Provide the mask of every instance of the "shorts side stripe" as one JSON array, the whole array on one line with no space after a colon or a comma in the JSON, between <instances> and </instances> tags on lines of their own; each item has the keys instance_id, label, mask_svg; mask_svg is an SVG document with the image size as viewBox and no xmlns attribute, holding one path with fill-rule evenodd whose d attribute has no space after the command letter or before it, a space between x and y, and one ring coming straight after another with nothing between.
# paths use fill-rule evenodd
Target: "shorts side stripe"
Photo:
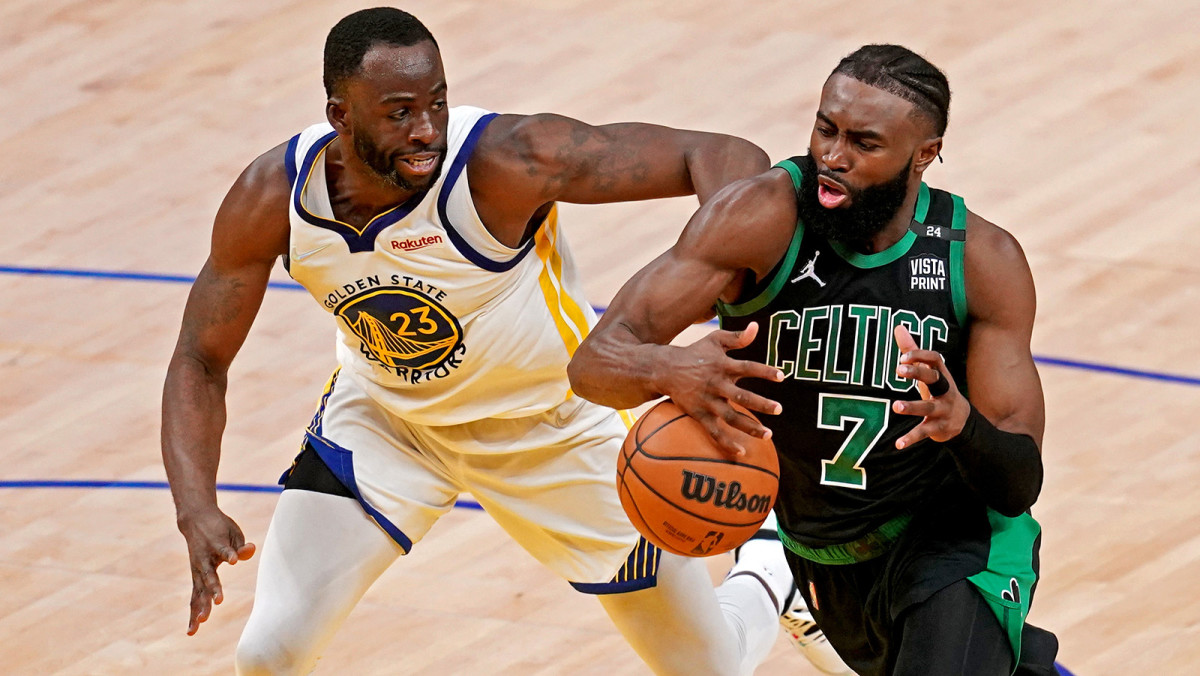
<instances>
[{"instance_id":1,"label":"shorts side stripe","mask_svg":"<svg viewBox=\"0 0 1200 676\"><path fill-rule=\"evenodd\" d=\"M380 512L365 501L357 485L354 474L352 452L337 445L332 442L309 431L306 438L321 459L342 484L351 491L364 510L402 549L406 555L411 549L412 541L401 530Z\"/></svg>"},{"instance_id":2,"label":"shorts side stripe","mask_svg":"<svg viewBox=\"0 0 1200 676\"><path fill-rule=\"evenodd\" d=\"M318 408L310 424L309 429L315 434L319 436L323 433L322 429L324 413L330 396L334 389L340 370L340 366L333 371L324 388L320 399Z\"/></svg>"},{"instance_id":3,"label":"shorts side stripe","mask_svg":"<svg viewBox=\"0 0 1200 676\"><path fill-rule=\"evenodd\" d=\"M654 587L657 583L658 566L661 555L661 550L641 537L623 565L611 581L604 583L570 583L577 591L598 595L630 592Z\"/></svg>"}]
</instances>

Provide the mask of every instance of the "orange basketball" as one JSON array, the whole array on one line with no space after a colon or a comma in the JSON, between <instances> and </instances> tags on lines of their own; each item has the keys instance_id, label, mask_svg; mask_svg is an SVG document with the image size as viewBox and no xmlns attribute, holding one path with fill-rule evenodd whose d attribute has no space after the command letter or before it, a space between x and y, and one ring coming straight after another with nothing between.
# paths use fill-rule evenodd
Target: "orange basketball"
<instances>
[{"instance_id":1,"label":"orange basketball","mask_svg":"<svg viewBox=\"0 0 1200 676\"><path fill-rule=\"evenodd\" d=\"M686 556L708 556L728 551L744 543L755 533L772 509L778 491L779 469L777 453L772 441L754 438L744 442L746 454L736 460L722 452L703 426L668 399L656 405L640 418L627 435L617 467L617 481L620 500L631 521L647 540L667 551Z\"/></svg>"}]
</instances>

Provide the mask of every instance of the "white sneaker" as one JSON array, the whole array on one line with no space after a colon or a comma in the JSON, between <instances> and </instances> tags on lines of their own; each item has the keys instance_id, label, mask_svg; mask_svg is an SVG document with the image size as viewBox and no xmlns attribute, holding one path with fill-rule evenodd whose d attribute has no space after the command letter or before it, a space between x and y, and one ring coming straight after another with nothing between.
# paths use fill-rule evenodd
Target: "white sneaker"
<instances>
[{"instance_id":1,"label":"white sneaker","mask_svg":"<svg viewBox=\"0 0 1200 676\"><path fill-rule=\"evenodd\" d=\"M793 585L790 596L785 604L785 608L780 618L780 622L793 645L818 669L829 674L850 675L854 673L842 660L828 641L809 611L799 590Z\"/></svg>"}]
</instances>

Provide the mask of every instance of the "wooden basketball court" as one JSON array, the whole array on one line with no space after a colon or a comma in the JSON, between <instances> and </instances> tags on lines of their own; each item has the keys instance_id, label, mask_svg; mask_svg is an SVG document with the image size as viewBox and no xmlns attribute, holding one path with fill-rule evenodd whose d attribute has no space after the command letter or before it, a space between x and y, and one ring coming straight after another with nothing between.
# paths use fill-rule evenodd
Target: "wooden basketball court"
<instances>
[{"instance_id":1,"label":"wooden basketball court","mask_svg":"<svg viewBox=\"0 0 1200 676\"><path fill-rule=\"evenodd\" d=\"M929 171L928 182L964 195L972 209L1017 234L1033 267L1041 301L1034 341L1047 396L1046 485L1035 512L1044 527L1042 579L1031 620L1059 633L1061 663L1077 674L1187 674L1200 662L1200 362L1195 351L1200 326L1200 149L1194 112L1200 104L1200 4L1186 0L972 3L611 0L415 0L404 6L428 24L442 46L452 101L507 112L555 111L595 123L638 120L745 135L778 159L804 152L820 86L839 58L865 42L899 42L921 52L947 71L954 93L943 164ZM0 317L0 482L0 672L16 674L229 674L233 649L251 604L256 561L222 568L227 600L195 637L185 637L190 583L184 541L176 530L158 451L159 397L188 286L205 257L212 216L228 185L254 156L324 116L320 69L324 35L339 17L364 5L340 0L180 0L5 0L0 9ZM317 674L646 674L595 603L539 567L479 511L459 508L373 587L332 644ZM269 487L290 461L333 363L332 322L303 292L273 289L231 374L221 481ZM603 306L627 277L672 242L694 203L673 202L561 209L593 303ZM273 493L226 491L220 503L260 545L275 501ZM781 639L760 674L816 674ZM117 487L63 486L71 481L130 481Z\"/></svg>"}]
</instances>

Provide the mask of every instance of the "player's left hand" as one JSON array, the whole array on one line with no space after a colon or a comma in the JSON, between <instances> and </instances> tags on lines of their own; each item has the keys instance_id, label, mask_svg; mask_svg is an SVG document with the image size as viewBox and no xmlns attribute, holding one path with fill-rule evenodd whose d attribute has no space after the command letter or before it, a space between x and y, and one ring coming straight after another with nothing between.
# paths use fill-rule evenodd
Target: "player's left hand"
<instances>
[{"instance_id":1,"label":"player's left hand","mask_svg":"<svg viewBox=\"0 0 1200 676\"><path fill-rule=\"evenodd\" d=\"M892 409L896 414L919 416L923 417L923 421L895 442L896 448L902 449L927 437L942 443L960 434L970 412L970 404L960 393L940 354L934 351L920 349L905 326L901 324L894 329L894 337L901 352L897 373L899 377L916 381L921 396L921 400L893 402Z\"/></svg>"}]
</instances>

